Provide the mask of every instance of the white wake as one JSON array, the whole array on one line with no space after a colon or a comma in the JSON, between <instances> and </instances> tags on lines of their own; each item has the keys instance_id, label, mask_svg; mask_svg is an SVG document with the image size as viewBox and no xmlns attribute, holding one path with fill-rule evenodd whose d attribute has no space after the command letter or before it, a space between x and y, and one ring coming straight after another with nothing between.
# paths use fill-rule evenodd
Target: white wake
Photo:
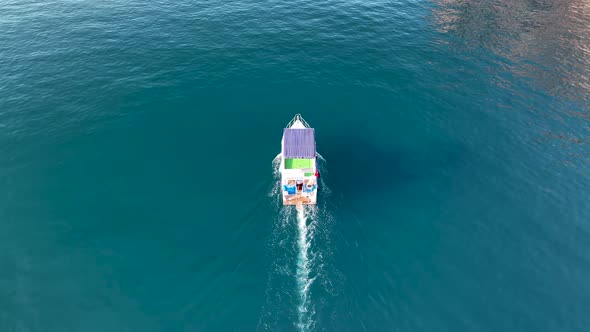
<instances>
[{"instance_id":1,"label":"white wake","mask_svg":"<svg viewBox=\"0 0 590 332\"><path fill-rule=\"evenodd\" d=\"M281 156L277 155L272 162L274 176L272 186L268 191L268 195L276 209L269 245L268 252L270 267L266 292L266 303L263 307L258 327L259 331L274 331L284 329L284 324L292 324L299 332L309 332L314 330L319 323L321 314L326 314L326 300L335 293L340 276L332 261L331 229L333 224L332 209L328 198L331 194L324 177L327 173L326 160L318 154L318 164L321 175L320 180L319 206L304 206L299 212L295 206L283 206L282 202L280 166ZM285 306L291 305L291 309Z\"/></svg>"},{"instance_id":2,"label":"white wake","mask_svg":"<svg viewBox=\"0 0 590 332\"><path fill-rule=\"evenodd\" d=\"M297 242L298 252L298 256L296 274L297 284L299 297L298 318L297 327L302 332L308 331L312 328L314 311L310 299L310 288L314 280L315 279L310 276L311 272L310 248L312 235L307 223L308 219L306 215L306 208L301 208L297 214L298 238Z\"/></svg>"}]
</instances>

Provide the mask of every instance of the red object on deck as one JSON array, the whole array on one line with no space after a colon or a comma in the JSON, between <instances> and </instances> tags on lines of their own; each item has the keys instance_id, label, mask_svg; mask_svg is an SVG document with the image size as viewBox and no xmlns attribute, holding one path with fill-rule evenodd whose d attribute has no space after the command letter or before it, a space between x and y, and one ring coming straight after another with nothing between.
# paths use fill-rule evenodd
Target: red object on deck
<instances>
[{"instance_id":1,"label":"red object on deck","mask_svg":"<svg viewBox=\"0 0 590 332\"><path fill-rule=\"evenodd\" d=\"M320 174L316 169L315 173L315 177L318 178L320 177Z\"/></svg>"}]
</instances>

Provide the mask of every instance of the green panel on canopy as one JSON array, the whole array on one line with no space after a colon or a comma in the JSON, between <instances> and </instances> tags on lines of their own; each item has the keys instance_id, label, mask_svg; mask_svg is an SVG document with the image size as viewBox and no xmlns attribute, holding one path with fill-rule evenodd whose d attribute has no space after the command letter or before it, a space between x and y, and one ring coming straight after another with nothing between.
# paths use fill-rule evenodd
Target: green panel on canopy
<instances>
[{"instance_id":1,"label":"green panel on canopy","mask_svg":"<svg viewBox=\"0 0 590 332\"><path fill-rule=\"evenodd\" d=\"M299 169L312 168L312 159L311 159L290 158L285 159L285 169Z\"/></svg>"}]
</instances>

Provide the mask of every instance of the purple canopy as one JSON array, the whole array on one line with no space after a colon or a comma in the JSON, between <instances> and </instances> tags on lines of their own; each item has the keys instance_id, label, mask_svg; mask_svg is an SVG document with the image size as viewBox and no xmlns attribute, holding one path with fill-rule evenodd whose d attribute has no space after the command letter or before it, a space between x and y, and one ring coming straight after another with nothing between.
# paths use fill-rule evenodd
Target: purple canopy
<instances>
[{"instance_id":1,"label":"purple canopy","mask_svg":"<svg viewBox=\"0 0 590 332\"><path fill-rule=\"evenodd\" d=\"M283 158L306 158L310 159L315 158L316 151L315 150L315 132L313 128L297 129L291 129L288 128L284 129L283 152Z\"/></svg>"}]
</instances>

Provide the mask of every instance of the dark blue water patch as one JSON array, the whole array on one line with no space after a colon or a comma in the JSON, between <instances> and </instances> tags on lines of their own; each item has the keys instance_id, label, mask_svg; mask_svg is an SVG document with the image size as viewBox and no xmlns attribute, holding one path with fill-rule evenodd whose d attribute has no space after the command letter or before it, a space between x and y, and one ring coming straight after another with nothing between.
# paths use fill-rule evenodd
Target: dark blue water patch
<instances>
[{"instance_id":1,"label":"dark blue water patch","mask_svg":"<svg viewBox=\"0 0 590 332\"><path fill-rule=\"evenodd\" d=\"M351 200L359 198L367 199L379 195L384 192L393 193L428 179L449 177L469 157L468 151L457 146L451 146L442 141L438 144L436 153L431 153L427 156L420 153L415 153L403 147L396 147L390 148L382 144L376 144L361 136L355 136L348 129L345 134L328 139L324 139L322 143L322 150L329 161L330 169L330 177L333 182L334 191Z\"/></svg>"}]
</instances>

